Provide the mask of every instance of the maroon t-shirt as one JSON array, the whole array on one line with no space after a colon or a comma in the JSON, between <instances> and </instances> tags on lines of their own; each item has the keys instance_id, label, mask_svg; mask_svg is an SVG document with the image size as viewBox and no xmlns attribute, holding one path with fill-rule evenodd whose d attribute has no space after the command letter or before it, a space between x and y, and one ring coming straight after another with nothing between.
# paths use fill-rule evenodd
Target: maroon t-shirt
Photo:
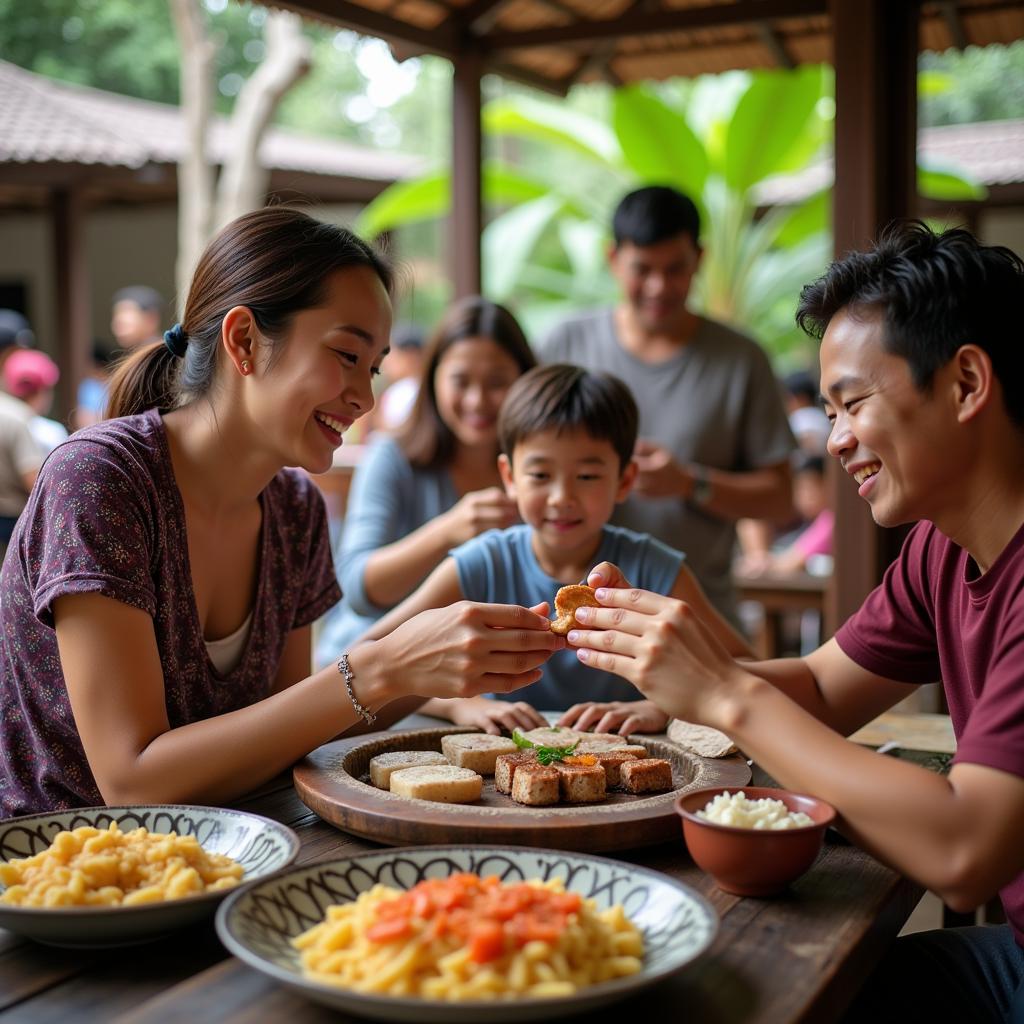
<instances>
[{"instance_id":1,"label":"maroon t-shirt","mask_svg":"<svg viewBox=\"0 0 1024 1024\"><path fill-rule=\"evenodd\" d=\"M341 598L331 557L324 503L314 484L300 472L282 469L261 494L262 517L257 588L250 633L239 664L222 677L208 658L193 593L183 504L173 473L165 428L159 412L152 410L141 415L108 421L78 432L49 456L14 533L0 576L0 817L103 803L76 729L61 668L52 615L53 602L63 594L98 593L138 608L152 616L164 678L167 715L173 728L245 707L269 695L289 632L311 623Z\"/></svg>"},{"instance_id":2,"label":"maroon t-shirt","mask_svg":"<svg viewBox=\"0 0 1024 1024\"><path fill-rule=\"evenodd\" d=\"M983 576L970 556L926 521L916 524L897 559L859 611L837 632L836 639L842 650L861 667L890 679L920 684L942 680L957 742L956 762L975 763L1024 777L1024 525ZM1024 945L1024 872L999 893L1019 945Z\"/></svg>"}]
</instances>

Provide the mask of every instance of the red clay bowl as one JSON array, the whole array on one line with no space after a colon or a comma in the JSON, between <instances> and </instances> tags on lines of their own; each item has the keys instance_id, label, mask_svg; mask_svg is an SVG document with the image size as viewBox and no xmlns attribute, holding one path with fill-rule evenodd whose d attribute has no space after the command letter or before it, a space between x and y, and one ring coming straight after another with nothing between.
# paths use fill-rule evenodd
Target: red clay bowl
<instances>
[{"instance_id":1,"label":"red clay bowl","mask_svg":"<svg viewBox=\"0 0 1024 1024\"><path fill-rule=\"evenodd\" d=\"M834 808L820 799L779 789L744 786L740 787L710 787L692 791L680 796L674 805L681 817L684 839L694 862L713 877L719 888L736 895L761 897L776 894L801 875L812 865L822 846L825 831L836 815ZM717 794L741 790L750 799L769 798L781 800L790 811L800 811L812 818L813 825L785 830L761 830L717 824L698 817L696 812L703 809Z\"/></svg>"}]
</instances>

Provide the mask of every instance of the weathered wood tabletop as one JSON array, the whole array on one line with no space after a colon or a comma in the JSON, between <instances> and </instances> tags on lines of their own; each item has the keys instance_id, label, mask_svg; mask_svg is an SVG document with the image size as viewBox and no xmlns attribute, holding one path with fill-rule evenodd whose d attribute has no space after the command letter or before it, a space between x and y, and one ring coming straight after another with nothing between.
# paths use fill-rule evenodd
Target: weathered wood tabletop
<instances>
[{"instance_id":1,"label":"weathered wood tabletop","mask_svg":"<svg viewBox=\"0 0 1024 1024\"><path fill-rule=\"evenodd\" d=\"M922 891L853 846L831 839L814 866L781 897L761 901L724 894L689 859L680 834L679 842L614 855L619 859L656 869L688 884L708 898L721 918L720 932L710 952L679 974L629 1001L627 1008L608 1007L607 1018L673 1022L684 1019L692 1024L772 1024L836 1020L909 915ZM0 930L0 1024L62 1022L111 1022L252 1024L278 1020L342 1024L356 1018L312 1004L228 956L217 939L212 921L146 945L103 951L60 950L32 943ZM282 776L236 805L290 825L302 839L299 864L326 860L374 848L374 844L351 837L320 820L297 799L289 775Z\"/></svg>"}]
</instances>

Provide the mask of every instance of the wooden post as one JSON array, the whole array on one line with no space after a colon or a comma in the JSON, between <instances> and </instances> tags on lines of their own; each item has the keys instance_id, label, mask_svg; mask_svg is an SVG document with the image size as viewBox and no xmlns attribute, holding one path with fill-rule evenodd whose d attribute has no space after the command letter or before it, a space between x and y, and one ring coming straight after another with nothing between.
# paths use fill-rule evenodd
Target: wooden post
<instances>
[{"instance_id":1,"label":"wooden post","mask_svg":"<svg viewBox=\"0 0 1024 1024\"><path fill-rule=\"evenodd\" d=\"M865 247L891 219L911 216L916 206L916 88L919 0L830 0L833 58L836 75L834 238L836 256ZM860 605L898 551L904 532L879 529L844 473L832 471L830 485L836 518L834 538L835 567L826 601L826 635L831 635Z\"/></svg>"},{"instance_id":2,"label":"wooden post","mask_svg":"<svg viewBox=\"0 0 1024 1024\"><path fill-rule=\"evenodd\" d=\"M84 240L84 209L80 192L72 187L54 190L51 197L54 280L56 297L57 361L62 371L57 391L56 416L72 428L69 417L77 402L77 388L85 375L91 351L91 312Z\"/></svg>"},{"instance_id":3,"label":"wooden post","mask_svg":"<svg viewBox=\"0 0 1024 1024\"><path fill-rule=\"evenodd\" d=\"M452 194L449 260L455 297L479 293L481 289L481 235L483 224L481 166L482 153L481 104L481 78L482 62L479 53L470 51L460 55L454 64L452 108Z\"/></svg>"}]
</instances>

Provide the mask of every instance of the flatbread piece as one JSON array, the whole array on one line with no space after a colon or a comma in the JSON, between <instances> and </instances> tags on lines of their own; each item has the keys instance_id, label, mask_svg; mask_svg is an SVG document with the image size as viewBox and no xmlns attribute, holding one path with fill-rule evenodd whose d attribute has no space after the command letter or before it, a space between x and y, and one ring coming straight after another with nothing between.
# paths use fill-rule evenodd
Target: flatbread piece
<instances>
[{"instance_id":1,"label":"flatbread piece","mask_svg":"<svg viewBox=\"0 0 1024 1024\"><path fill-rule=\"evenodd\" d=\"M718 758L727 756L736 752L738 748L727 735L713 728L680 720L673 719L668 726L667 733L668 739L697 755L710 758Z\"/></svg>"}]
</instances>

